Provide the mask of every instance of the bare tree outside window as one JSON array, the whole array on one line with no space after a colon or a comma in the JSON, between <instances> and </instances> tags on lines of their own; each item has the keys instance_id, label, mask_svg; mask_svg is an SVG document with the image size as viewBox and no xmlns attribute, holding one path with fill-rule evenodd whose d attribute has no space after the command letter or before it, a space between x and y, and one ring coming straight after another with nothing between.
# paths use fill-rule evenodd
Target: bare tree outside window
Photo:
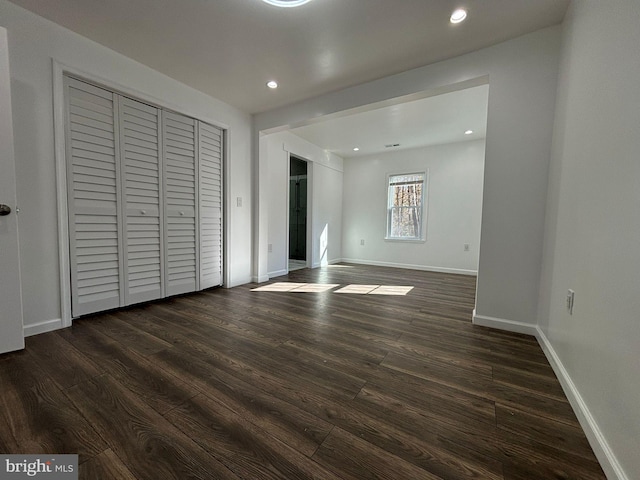
<instances>
[{"instance_id":1,"label":"bare tree outside window","mask_svg":"<svg viewBox=\"0 0 640 480\"><path fill-rule=\"evenodd\" d=\"M387 226L387 239L402 239L419 240L423 238L423 204L426 173L415 173L413 174L390 175L388 183Z\"/></svg>"}]
</instances>

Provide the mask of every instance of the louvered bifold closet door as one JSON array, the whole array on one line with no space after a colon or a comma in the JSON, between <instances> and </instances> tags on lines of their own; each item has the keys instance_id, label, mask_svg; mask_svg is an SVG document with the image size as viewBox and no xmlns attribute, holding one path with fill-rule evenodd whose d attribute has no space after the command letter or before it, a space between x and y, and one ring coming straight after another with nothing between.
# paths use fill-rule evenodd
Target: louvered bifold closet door
<instances>
[{"instance_id":1,"label":"louvered bifold closet door","mask_svg":"<svg viewBox=\"0 0 640 480\"><path fill-rule=\"evenodd\" d=\"M200 204L199 208L200 240L200 289L221 285L222 281L222 131L212 126L199 122L199 188Z\"/></svg>"},{"instance_id":2,"label":"louvered bifold closet door","mask_svg":"<svg viewBox=\"0 0 640 480\"><path fill-rule=\"evenodd\" d=\"M135 100L120 96L119 100L121 160L124 214L123 216L124 270L123 276L125 301L126 305L157 299L163 297L163 246L161 214L161 185L160 122L158 109Z\"/></svg>"},{"instance_id":3,"label":"louvered bifold closet door","mask_svg":"<svg viewBox=\"0 0 640 480\"><path fill-rule=\"evenodd\" d=\"M121 282L120 275L122 263L119 233L119 174L117 127L117 105L114 94L72 78L65 77L67 171L71 278L72 292L72 315L77 316L121 306Z\"/></svg>"},{"instance_id":4,"label":"louvered bifold closet door","mask_svg":"<svg viewBox=\"0 0 640 480\"><path fill-rule=\"evenodd\" d=\"M197 136L197 122L190 118L163 110L164 181L165 199L164 207L165 229L165 295L173 295L199 290L198 266L199 256L197 211L196 208L198 195L197 162L196 140Z\"/></svg>"}]
</instances>

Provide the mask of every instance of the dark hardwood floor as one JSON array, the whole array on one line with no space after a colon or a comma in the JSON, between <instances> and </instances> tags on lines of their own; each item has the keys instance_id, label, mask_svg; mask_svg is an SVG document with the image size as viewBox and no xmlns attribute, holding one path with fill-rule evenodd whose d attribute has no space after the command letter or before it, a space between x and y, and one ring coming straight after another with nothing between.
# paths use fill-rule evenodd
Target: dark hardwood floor
<instances>
[{"instance_id":1,"label":"dark hardwood floor","mask_svg":"<svg viewBox=\"0 0 640 480\"><path fill-rule=\"evenodd\" d=\"M6 453L80 453L80 479L375 479L601 479L605 477L536 339L471 325L475 288L474 277L351 265L342 265L321 269L296 271L272 282L396 285L415 286L406 296L252 291L258 284L208 291L76 320L72 328L28 338L26 351L0 356L0 451Z\"/></svg>"}]
</instances>

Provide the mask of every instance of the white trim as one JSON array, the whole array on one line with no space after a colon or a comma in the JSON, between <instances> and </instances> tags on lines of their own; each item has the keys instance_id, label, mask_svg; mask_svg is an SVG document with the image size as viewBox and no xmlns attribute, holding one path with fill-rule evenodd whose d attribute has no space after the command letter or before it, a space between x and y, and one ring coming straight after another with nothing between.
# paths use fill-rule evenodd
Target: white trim
<instances>
[{"instance_id":1,"label":"white trim","mask_svg":"<svg viewBox=\"0 0 640 480\"><path fill-rule=\"evenodd\" d=\"M67 173L65 141L65 119L64 84L63 79L64 67L53 59L53 97L54 119L54 136L56 175L59 258L61 317L61 328L71 326L72 322L71 294L70 283L71 272L70 267L69 239L68 226Z\"/></svg>"},{"instance_id":2,"label":"white trim","mask_svg":"<svg viewBox=\"0 0 640 480\"><path fill-rule=\"evenodd\" d=\"M475 308L473 311L472 323L475 325L483 326L507 331L535 336L537 335L537 326L533 324L487 316L477 315Z\"/></svg>"},{"instance_id":3,"label":"white trim","mask_svg":"<svg viewBox=\"0 0 640 480\"><path fill-rule=\"evenodd\" d=\"M286 275L290 272L286 269L281 270L272 272L268 272L268 274L267 274L269 279L281 276Z\"/></svg>"},{"instance_id":4,"label":"white trim","mask_svg":"<svg viewBox=\"0 0 640 480\"><path fill-rule=\"evenodd\" d=\"M40 334L45 333L64 328L63 321L62 319L51 319L53 320L48 320L29 325L26 325L23 327L24 337L27 337Z\"/></svg>"},{"instance_id":5,"label":"white trim","mask_svg":"<svg viewBox=\"0 0 640 480\"><path fill-rule=\"evenodd\" d=\"M229 285L229 288L246 284L247 283L260 283L267 282L270 278L268 274L267 275L257 276L252 276L249 280L245 281L241 281L235 282Z\"/></svg>"},{"instance_id":6,"label":"white trim","mask_svg":"<svg viewBox=\"0 0 640 480\"><path fill-rule=\"evenodd\" d=\"M231 237L231 187L230 169L229 161L230 157L231 131L228 129L222 129L222 133L223 149L221 163L222 177L221 194L223 203L222 222L223 233L222 244L223 267L222 276L222 286L228 286L231 282Z\"/></svg>"},{"instance_id":7,"label":"white trim","mask_svg":"<svg viewBox=\"0 0 640 480\"><path fill-rule=\"evenodd\" d=\"M340 168L326 161L326 158L318 158L308 152L305 155L296 153L293 154L311 163L320 165L322 166L341 173L344 173L344 166ZM293 152L292 148L287 142L283 142L283 150L289 153ZM304 142L310 145L317 146L300 137L299 138ZM330 154L329 150L324 150L325 154L326 155ZM293 132L292 135L297 136ZM343 160L344 161L341 157L337 157Z\"/></svg>"},{"instance_id":8,"label":"white trim","mask_svg":"<svg viewBox=\"0 0 640 480\"><path fill-rule=\"evenodd\" d=\"M412 264L404 264L398 263L356 259L348 258L344 258L333 262L334 263L342 262L366 265L378 266L416 270L444 273L477 276L477 270L456 269L454 268L432 266Z\"/></svg>"},{"instance_id":9,"label":"white trim","mask_svg":"<svg viewBox=\"0 0 640 480\"><path fill-rule=\"evenodd\" d=\"M536 326L536 337L551 366L559 380L561 385L596 456L608 479L613 480L629 480L623 469L591 413L587 405L556 352L548 339L540 327Z\"/></svg>"}]
</instances>

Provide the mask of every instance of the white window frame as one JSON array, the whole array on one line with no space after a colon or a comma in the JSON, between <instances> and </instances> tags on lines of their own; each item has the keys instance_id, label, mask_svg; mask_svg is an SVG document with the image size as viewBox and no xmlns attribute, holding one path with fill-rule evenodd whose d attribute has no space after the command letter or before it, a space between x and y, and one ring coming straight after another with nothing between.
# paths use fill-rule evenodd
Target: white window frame
<instances>
[{"instance_id":1,"label":"white window frame","mask_svg":"<svg viewBox=\"0 0 640 480\"><path fill-rule=\"evenodd\" d=\"M386 219L385 223L386 227L384 241L411 242L426 242L426 237L427 223L426 214L427 210L426 206L428 195L428 170L417 171L390 173L386 175L386 207L385 211ZM418 175L422 176L423 184L419 207L414 207L420 209L420 219L419 232L418 236L412 237L403 237L391 236L391 221L392 199L391 195L392 187L391 182L393 177L403 176Z\"/></svg>"}]
</instances>

